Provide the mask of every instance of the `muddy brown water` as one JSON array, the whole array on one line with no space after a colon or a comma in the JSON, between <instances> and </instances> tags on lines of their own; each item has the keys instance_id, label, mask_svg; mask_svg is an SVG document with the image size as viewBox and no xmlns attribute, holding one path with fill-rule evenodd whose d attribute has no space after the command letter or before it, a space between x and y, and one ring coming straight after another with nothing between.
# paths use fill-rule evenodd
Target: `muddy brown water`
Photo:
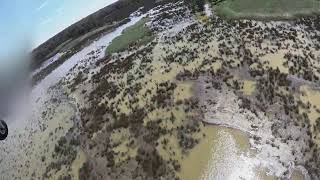
<instances>
[{"instance_id":1,"label":"muddy brown water","mask_svg":"<svg viewBox=\"0 0 320 180\"><path fill-rule=\"evenodd\" d=\"M271 180L276 179L276 177L267 175L267 170L258 166L252 158L256 154L254 150L250 148L249 139L247 134L239 130L220 126L206 124L203 129L205 136L196 147L192 149L186 157L180 159L181 165L181 170L179 174L179 177L184 180L195 180L230 179L263 180ZM302 172L295 170L292 175L292 180L304 180Z\"/></svg>"},{"instance_id":2,"label":"muddy brown water","mask_svg":"<svg viewBox=\"0 0 320 180\"><path fill-rule=\"evenodd\" d=\"M249 142L248 138L245 134L240 131L234 129L213 125L207 125L202 129L206 136L195 148L191 150L187 157L182 160L182 167L181 171L179 175L181 179L189 180L198 179L211 179L220 175L227 177L228 175L228 171L233 169L230 167L222 167L230 162L227 161L233 161L234 156L240 155L240 153L249 149ZM231 155L230 153L237 153Z\"/></svg>"}]
</instances>

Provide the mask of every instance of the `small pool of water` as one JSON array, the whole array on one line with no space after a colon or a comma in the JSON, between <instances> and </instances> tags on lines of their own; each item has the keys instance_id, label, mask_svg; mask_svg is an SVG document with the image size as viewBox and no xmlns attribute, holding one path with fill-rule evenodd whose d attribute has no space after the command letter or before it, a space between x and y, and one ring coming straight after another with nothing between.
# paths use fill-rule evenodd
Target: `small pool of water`
<instances>
[{"instance_id":1,"label":"small pool of water","mask_svg":"<svg viewBox=\"0 0 320 180\"><path fill-rule=\"evenodd\" d=\"M181 179L188 180L210 180L214 179L235 180L270 180L277 179L276 177L267 175L267 171L266 168L261 167L261 163L255 158L256 152L255 150L250 148L249 139L246 133L239 130L216 125L207 125L203 127L202 131L205 135L198 145L193 148L184 158L180 159L181 165L181 172L178 174ZM293 171L291 179L302 180L305 178L300 171Z\"/></svg>"},{"instance_id":2,"label":"small pool of water","mask_svg":"<svg viewBox=\"0 0 320 180\"><path fill-rule=\"evenodd\" d=\"M228 179L232 180L241 178L248 179L256 179L257 175L255 171L255 166L248 159L251 153L250 150L249 140L246 134L238 130L215 125L207 125L202 128L205 136L195 148L191 150L187 156L182 161L181 171L179 175L181 179L189 180L202 179L200 180L221 179Z\"/></svg>"}]
</instances>

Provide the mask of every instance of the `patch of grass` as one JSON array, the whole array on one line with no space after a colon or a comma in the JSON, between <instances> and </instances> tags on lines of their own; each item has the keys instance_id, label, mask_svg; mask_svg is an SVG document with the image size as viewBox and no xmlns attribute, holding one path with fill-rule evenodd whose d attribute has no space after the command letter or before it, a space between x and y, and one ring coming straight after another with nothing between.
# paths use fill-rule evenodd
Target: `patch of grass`
<instances>
[{"instance_id":1,"label":"patch of grass","mask_svg":"<svg viewBox=\"0 0 320 180\"><path fill-rule=\"evenodd\" d=\"M144 26L148 19L144 18L143 19L139 21L135 24L125 29L120 36L116 37L107 48L106 50L107 54L110 54L122 51L129 47L130 46L135 44L140 46L146 44L151 41L152 41L154 37L153 36L151 31L148 27Z\"/></svg>"},{"instance_id":2,"label":"patch of grass","mask_svg":"<svg viewBox=\"0 0 320 180\"><path fill-rule=\"evenodd\" d=\"M260 19L289 19L297 16L304 15L309 15L320 12L320 1L316 0L226 0L215 6L215 9L218 14L227 18L239 18Z\"/></svg>"}]
</instances>

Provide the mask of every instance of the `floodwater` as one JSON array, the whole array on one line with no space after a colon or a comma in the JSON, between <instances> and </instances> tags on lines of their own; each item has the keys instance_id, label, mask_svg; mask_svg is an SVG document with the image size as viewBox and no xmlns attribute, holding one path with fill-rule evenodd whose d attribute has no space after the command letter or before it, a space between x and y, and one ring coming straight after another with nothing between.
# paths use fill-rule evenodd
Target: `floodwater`
<instances>
[{"instance_id":1,"label":"floodwater","mask_svg":"<svg viewBox=\"0 0 320 180\"><path fill-rule=\"evenodd\" d=\"M203 129L205 136L195 148L191 150L187 157L182 160L182 165L180 175L181 179L190 180L199 179L203 180L218 179L234 179L243 175L246 177L252 176L253 175L246 171L247 168L243 158L249 151L249 141L247 135L237 130L214 125L205 125Z\"/></svg>"},{"instance_id":2,"label":"floodwater","mask_svg":"<svg viewBox=\"0 0 320 180\"><path fill-rule=\"evenodd\" d=\"M255 81L247 80L243 80L243 93L246 95L252 95L252 94L255 90L255 85L256 85Z\"/></svg>"},{"instance_id":3,"label":"floodwater","mask_svg":"<svg viewBox=\"0 0 320 180\"><path fill-rule=\"evenodd\" d=\"M266 175L266 171L258 166L252 159L256 152L250 148L249 139L246 133L238 130L215 125L206 125L202 127L202 133L197 135L202 137L200 143L185 155L180 154L176 151L178 160L181 164L181 170L178 176L184 180L199 180L222 179L230 180L239 179L254 180L259 179L264 180L276 178ZM37 85L32 91L32 97L34 101L41 97L45 96L49 87L55 84L69 72L69 70L82 60L87 58L89 53L93 50L103 49L101 54L99 54L99 58L103 57L105 48L114 38L120 35L123 30L139 21L143 16L133 17L129 23L121 26L114 31L101 38L70 58L62 65L55 70ZM189 96L192 92L191 83L180 83L177 88L179 93L175 94L176 100L181 100ZM271 67L280 67L281 72L287 72L286 68L282 66L283 63L281 54L280 54L265 57ZM85 154L81 151L79 151L72 170L77 175L77 171L85 161ZM254 91L255 84L250 80L244 82L244 94L251 95ZM129 137L127 130L122 130L125 132L114 132L113 141L122 141ZM131 151L127 151L124 145L114 150L120 153L135 154L135 150ZM173 139L169 139L172 149L178 150L177 141L174 137ZM304 179L299 171L294 171L292 179ZM173 156L159 149L161 155L168 159ZM128 141L124 141L121 145L123 145ZM153 114L149 114L151 119ZM177 115L180 111L176 110ZM306 91L307 94L312 91ZM320 97L317 93L315 96ZM53 124L57 125L57 121ZM158 114L153 115L158 117ZM47 124L51 127L54 126Z\"/></svg>"},{"instance_id":4,"label":"floodwater","mask_svg":"<svg viewBox=\"0 0 320 180\"><path fill-rule=\"evenodd\" d=\"M1 147L0 156L2 159L0 162L0 172L3 177L30 177L33 172L37 176L42 174L47 166L43 163L50 163L51 159L51 154L59 138L65 136L67 131L73 126L72 118L75 113L72 103L66 102L68 99L62 99L63 103L56 111L55 118L44 121L41 119L42 112L48 105L44 102L52 95L47 91L60 80L78 63L90 57L89 53L92 51L101 50L101 52L96 59L104 57L104 52L107 45L115 38L120 35L124 29L134 24L146 15L142 15L138 17L131 17L131 21L119 27L114 31L106 35L74 55L51 73L31 90L29 108L26 107L27 112L23 113L16 113L22 111L19 107L10 117L10 114L6 120L15 119L15 121L8 123L10 130L7 140L1 142ZM85 160L85 154L79 149L76 160L72 166L72 171L75 178L79 169ZM54 58L48 60L44 65L54 62ZM41 162L41 156L48 157L45 162ZM39 126L48 127L44 130L40 130ZM17 119L15 114L19 114L22 118ZM54 136L49 137L51 132L54 132ZM62 130L55 131L60 128ZM60 111L59 109L64 109Z\"/></svg>"},{"instance_id":5,"label":"floodwater","mask_svg":"<svg viewBox=\"0 0 320 180\"><path fill-rule=\"evenodd\" d=\"M314 128L312 127L316 126L317 120L320 116L320 111L319 113L320 105L320 91L318 90L313 89L310 87L306 85L300 87L301 95L300 94L300 99L306 104L310 103L310 109L307 111L306 112L308 115L310 122L311 126L310 129L312 133L314 130ZM320 137L317 137L316 142L319 146L320 144ZM299 109L303 112L305 112L305 110L301 109Z\"/></svg>"},{"instance_id":6,"label":"floodwater","mask_svg":"<svg viewBox=\"0 0 320 180\"><path fill-rule=\"evenodd\" d=\"M275 69L279 68L280 72L288 74L289 71L288 68L283 65L285 61L284 56L286 52L285 50L280 50L280 51L273 54L274 53L269 53L261 58L261 60L267 62L268 64L267 66L272 68Z\"/></svg>"},{"instance_id":7,"label":"floodwater","mask_svg":"<svg viewBox=\"0 0 320 180\"><path fill-rule=\"evenodd\" d=\"M106 46L110 44L114 38L115 38L121 35L122 31L126 28L133 25L145 16L146 15L140 15L142 16L135 17L131 17L130 22L127 23L119 27L114 31L105 35L105 36L96 41L95 41L88 46L83 49L79 52L74 55L70 58L64 63L56 69L38 84L32 91L33 98L31 99L36 99L44 96L48 88L55 84L62 78L67 75L67 74L70 70L72 68L78 63L82 60L86 59L86 58L90 57L89 53L96 50L100 49L102 50L98 58L99 59L105 56L105 52Z\"/></svg>"},{"instance_id":8,"label":"floodwater","mask_svg":"<svg viewBox=\"0 0 320 180\"><path fill-rule=\"evenodd\" d=\"M205 136L196 147L191 150L188 155L181 160L181 172L179 173L179 177L184 180L251 180L273 180L277 179L275 176L267 175L267 170L259 166L254 157L256 153L256 151L250 148L248 135L239 130L216 125L210 125L208 124L202 128ZM299 170L296 170L292 173L291 180L303 180L304 176Z\"/></svg>"}]
</instances>

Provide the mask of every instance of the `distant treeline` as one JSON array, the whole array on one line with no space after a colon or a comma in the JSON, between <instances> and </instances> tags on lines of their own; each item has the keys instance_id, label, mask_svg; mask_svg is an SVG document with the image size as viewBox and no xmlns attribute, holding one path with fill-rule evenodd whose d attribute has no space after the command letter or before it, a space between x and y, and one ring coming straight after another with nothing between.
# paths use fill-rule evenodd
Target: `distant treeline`
<instances>
[{"instance_id":1,"label":"distant treeline","mask_svg":"<svg viewBox=\"0 0 320 180\"><path fill-rule=\"evenodd\" d=\"M70 26L47 41L35 49L34 49L32 53L33 59L31 63L31 68L34 69L38 68L41 64L41 63L45 61L48 55L57 47L68 40L77 38L95 29L103 26L106 24L121 20L128 17L130 14L136 11L141 7L144 7L143 11L146 11L158 5L170 2L177 1L175 0L120 0L92 14Z\"/></svg>"}]
</instances>

